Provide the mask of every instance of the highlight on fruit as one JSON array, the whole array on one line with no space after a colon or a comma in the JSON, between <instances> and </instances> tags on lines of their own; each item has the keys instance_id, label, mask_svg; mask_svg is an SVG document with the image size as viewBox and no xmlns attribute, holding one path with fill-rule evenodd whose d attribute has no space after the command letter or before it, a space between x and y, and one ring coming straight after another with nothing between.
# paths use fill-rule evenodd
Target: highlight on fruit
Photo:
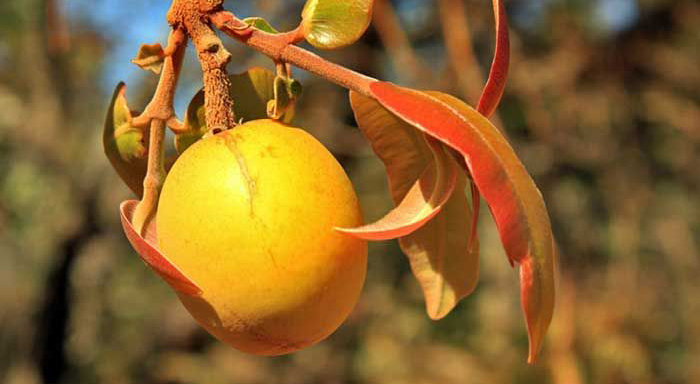
<instances>
[{"instance_id":1,"label":"highlight on fruit","mask_svg":"<svg viewBox=\"0 0 700 384\"><path fill-rule=\"evenodd\" d=\"M241 351L259 355L278 355L297 351L326 339L346 320L361 297L367 266L367 242L397 239L422 290L427 316L439 321L476 288L479 272L478 218L482 199L489 207L510 264L519 268L521 300L529 342L527 362L535 362L552 318L555 292L555 241L543 196L505 136L489 120L503 96L510 60L507 16L501 0L493 0L496 43L491 68L476 108L440 91L415 90L366 76L326 60L296 45L304 41L319 49L334 49L355 43L371 23L373 0L307 0L297 28L282 32L260 17L241 19L225 9L221 0L174 0L165 18L171 27L166 46L144 43L132 63L161 76L153 98L138 114L128 106L124 83L117 86L105 120L103 143L109 162L138 198L121 203L120 212L124 232L138 255L169 285L195 320L215 338ZM376 222L364 223L356 192L342 166L316 138L294 125L311 126L315 121L295 122L297 102L304 95L302 84L294 78L293 67L301 68L347 89L358 128L385 167L394 208ZM203 68L203 88L193 96L180 121L172 105L189 40ZM257 67L230 76L226 65L236 58L228 52L216 31L272 59L269 69ZM174 145L166 150L166 129L174 133Z\"/></svg>"}]
</instances>

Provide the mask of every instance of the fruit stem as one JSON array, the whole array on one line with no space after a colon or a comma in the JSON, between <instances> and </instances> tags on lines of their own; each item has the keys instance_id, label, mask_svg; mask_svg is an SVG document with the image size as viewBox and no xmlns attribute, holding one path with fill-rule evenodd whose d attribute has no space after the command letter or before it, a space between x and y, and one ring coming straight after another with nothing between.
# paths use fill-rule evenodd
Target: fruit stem
<instances>
[{"instance_id":1,"label":"fruit stem","mask_svg":"<svg viewBox=\"0 0 700 384\"><path fill-rule=\"evenodd\" d=\"M144 230L156 211L160 190L165 179L164 158L164 142L166 121L177 126L177 121L173 107L173 100L186 48L187 36L181 28L175 28L169 35L167 51L172 52L165 60L157 88L152 99L140 116L133 119L135 123L138 118L142 120L141 124L150 124L150 129L148 153L147 172L143 182L144 189L142 198L135 209L131 224L140 235L146 234Z\"/></svg>"},{"instance_id":2,"label":"fruit stem","mask_svg":"<svg viewBox=\"0 0 700 384\"><path fill-rule=\"evenodd\" d=\"M180 28L174 28L170 33L168 39L168 44L164 51L170 54L165 57L158 85L151 100L145 108L143 113L133 119L132 125L138 127L148 127L152 119L157 119L165 121L177 121L173 106L173 101L182 65L187 42L187 34Z\"/></svg>"},{"instance_id":3,"label":"fruit stem","mask_svg":"<svg viewBox=\"0 0 700 384\"><path fill-rule=\"evenodd\" d=\"M315 74L339 85L368 97L372 97L369 86L378 80L328 61L306 50L292 44L298 40L298 30L291 34L271 34L255 29L236 17L233 13L226 11L220 11L209 15L210 21L221 31L252 48L270 57L273 61L289 63Z\"/></svg>"},{"instance_id":4,"label":"fruit stem","mask_svg":"<svg viewBox=\"0 0 700 384\"><path fill-rule=\"evenodd\" d=\"M136 207L132 219L132 224L134 228L141 236L145 236L144 230L156 212L161 188L165 179L164 154L165 121L158 119L152 119L150 127L149 150L148 156L147 171L143 184L144 188L143 197Z\"/></svg>"}]
</instances>

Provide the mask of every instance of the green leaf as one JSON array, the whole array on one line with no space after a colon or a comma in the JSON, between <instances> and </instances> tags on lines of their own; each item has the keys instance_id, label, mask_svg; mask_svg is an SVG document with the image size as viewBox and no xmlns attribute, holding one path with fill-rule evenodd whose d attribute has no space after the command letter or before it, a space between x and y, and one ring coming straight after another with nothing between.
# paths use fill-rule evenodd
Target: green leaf
<instances>
[{"instance_id":1,"label":"green leaf","mask_svg":"<svg viewBox=\"0 0 700 384\"><path fill-rule=\"evenodd\" d=\"M187 109L185 117L185 131L175 134L175 146L177 153L181 154L190 146L200 139L208 130L206 125L205 108L204 104L205 98L204 91L200 89L195 95L190 102Z\"/></svg>"},{"instance_id":2,"label":"green leaf","mask_svg":"<svg viewBox=\"0 0 700 384\"><path fill-rule=\"evenodd\" d=\"M127 103L125 95L126 87L124 83L119 83L114 92L108 111L103 130L103 145L105 153L113 167L125 183L137 196L141 196L143 191L143 180L146 174L147 156L147 149L144 135L141 129L131 126L132 115Z\"/></svg>"},{"instance_id":3,"label":"green leaf","mask_svg":"<svg viewBox=\"0 0 700 384\"><path fill-rule=\"evenodd\" d=\"M246 23L255 28L268 33L275 34L280 33L275 28L271 26L269 22L263 18L259 17L250 17L242 20Z\"/></svg>"},{"instance_id":4,"label":"green leaf","mask_svg":"<svg viewBox=\"0 0 700 384\"><path fill-rule=\"evenodd\" d=\"M145 70L154 72L156 74L160 74L162 69L165 56L162 46L158 43L154 44L142 44L140 47L136 57L131 62Z\"/></svg>"},{"instance_id":5,"label":"green leaf","mask_svg":"<svg viewBox=\"0 0 700 384\"><path fill-rule=\"evenodd\" d=\"M274 88L275 74L267 69L258 67L254 67L243 73L231 76L231 85L230 94L234 101L234 111L237 119L247 121L268 118L267 113L267 103L274 98Z\"/></svg>"},{"instance_id":6,"label":"green leaf","mask_svg":"<svg viewBox=\"0 0 700 384\"><path fill-rule=\"evenodd\" d=\"M373 0L308 0L302 12L302 31L307 41L317 48L328 49L340 48L351 44L358 40L369 26L371 19Z\"/></svg>"},{"instance_id":7,"label":"green leaf","mask_svg":"<svg viewBox=\"0 0 700 384\"><path fill-rule=\"evenodd\" d=\"M233 108L236 118L244 122L254 120L268 118L268 102L274 99L274 91L275 73L263 68L254 67L243 73L230 76L230 94L234 102ZM192 144L198 140L207 132L204 102L204 92L202 88L193 98L188 107L185 119L185 131L176 135L175 144L178 153L182 153ZM286 123L292 122L293 114L293 106L286 109L281 120ZM286 84L283 92L287 92Z\"/></svg>"},{"instance_id":8,"label":"green leaf","mask_svg":"<svg viewBox=\"0 0 700 384\"><path fill-rule=\"evenodd\" d=\"M300 82L295 79L287 78L286 80L285 78L286 88L287 92L290 98L295 99L301 96L303 92L303 88Z\"/></svg>"},{"instance_id":9,"label":"green leaf","mask_svg":"<svg viewBox=\"0 0 700 384\"><path fill-rule=\"evenodd\" d=\"M283 119L290 122L294 115L294 108L297 97L302 93L301 84L294 79L277 76L273 82L273 100L268 101L267 112L268 117L277 120Z\"/></svg>"},{"instance_id":10,"label":"green leaf","mask_svg":"<svg viewBox=\"0 0 700 384\"><path fill-rule=\"evenodd\" d=\"M478 242L474 242L471 250L468 245L472 213L468 205L465 190L466 176L458 172L455 190L437 215L415 231L399 240L402 249L409 259L413 273L421 285L425 298L427 314L434 319L444 317L457 303L460 299L472 292L478 279ZM403 200L415 182L431 163L431 152L421 132L388 111L372 99L351 91L350 98L352 107L359 127L386 168L390 191L394 201L397 205Z\"/></svg>"}]
</instances>

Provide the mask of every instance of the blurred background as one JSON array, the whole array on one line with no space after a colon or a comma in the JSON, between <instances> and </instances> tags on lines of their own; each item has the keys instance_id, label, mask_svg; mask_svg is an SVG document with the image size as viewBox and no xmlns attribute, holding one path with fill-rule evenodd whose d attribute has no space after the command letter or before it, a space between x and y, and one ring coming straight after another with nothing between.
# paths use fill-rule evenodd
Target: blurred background
<instances>
[{"instance_id":1,"label":"blurred background","mask_svg":"<svg viewBox=\"0 0 700 384\"><path fill-rule=\"evenodd\" d=\"M126 242L118 222L118 202L132 197L102 154L101 132L109 98L118 80L127 80L131 108L142 109L154 90L156 78L129 63L141 43L166 42L168 0L1 0L0 13L0 383L268 383L442 383L604 383L700 383L700 13L700 2L691 0L506 0L511 22L512 56L511 77L495 122L506 133L542 191L548 205L561 252L558 298L554 319L538 364L526 366L527 339L520 307L517 270L510 269L488 210L481 211L482 271L478 289L443 320L433 323L425 313L421 292L395 242L371 244L368 278L360 302L348 321L326 341L293 355L271 358L248 356L216 341L196 325L168 287L142 263ZM490 0L377 0L373 26L356 46L321 55L358 71L413 87L440 89L475 103L490 65L494 38ZM377 219L391 207L383 167L357 130L343 89L297 70L305 89L296 120L332 150L351 176L368 219ZM282 30L294 27L304 3L300 0L236 1L225 4L239 16L262 15ZM201 74L190 50L176 104L179 116L201 83ZM230 40L234 60L229 69L232 74L253 65L272 67L268 59Z\"/></svg>"}]
</instances>

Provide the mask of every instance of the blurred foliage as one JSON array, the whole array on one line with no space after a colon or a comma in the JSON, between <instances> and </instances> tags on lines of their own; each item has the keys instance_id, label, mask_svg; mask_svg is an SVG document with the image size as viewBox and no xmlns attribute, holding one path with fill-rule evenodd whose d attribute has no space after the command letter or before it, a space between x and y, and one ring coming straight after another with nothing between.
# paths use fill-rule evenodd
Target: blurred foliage
<instances>
[{"instance_id":1,"label":"blurred foliage","mask_svg":"<svg viewBox=\"0 0 700 384\"><path fill-rule=\"evenodd\" d=\"M482 270L478 289L441 322L431 322L425 313L420 290L395 242L372 244L367 284L355 313L333 336L318 345L290 356L267 358L244 355L214 340L196 325L162 281L139 261L124 239L117 218L117 204L130 196L102 154L100 132L113 83L103 86L105 59L121 35L89 16L116 2L94 1L94 12L61 15L58 0L5 0L0 3L0 367L0 382L11 384L50 383L554 383L700 383L700 176L700 3L694 0L506 1L512 20L512 74L497 120L538 183L549 206L561 254L558 304L540 363L525 365L527 342L515 272L509 268L491 218L481 218ZM438 1L392 1L397 14L378 12L368 33L355 46L323 55L362 72L409 86L438 89L471 98L482 84L457 82L444 47ZM295 121L322 140L344 164L356 186L368 220L379 218L391 205L382 167L355 127L344 90L317 78L300 75L305 88ZM492 19L490 3L465 0L475 57L483 77L491 60ZM229 10L262 15L282 29L292 27L303 6L302 1L263 0L252 2L228 1ZM144 72L142 84L130 84L130 103L138 109L150 95L156 81ZM272 66L258 55L236 46L231 73L252 65ZM410 46L394 45L397 31L385 27L398 20ZM197 67L190 65L182 90L196 89ZM146 11L154 3L122 0L118 5ZM165 40L165 36L149 36L143 43ZM624 15L614 4L628 4Z\"/></svg>"}]
</instances>

